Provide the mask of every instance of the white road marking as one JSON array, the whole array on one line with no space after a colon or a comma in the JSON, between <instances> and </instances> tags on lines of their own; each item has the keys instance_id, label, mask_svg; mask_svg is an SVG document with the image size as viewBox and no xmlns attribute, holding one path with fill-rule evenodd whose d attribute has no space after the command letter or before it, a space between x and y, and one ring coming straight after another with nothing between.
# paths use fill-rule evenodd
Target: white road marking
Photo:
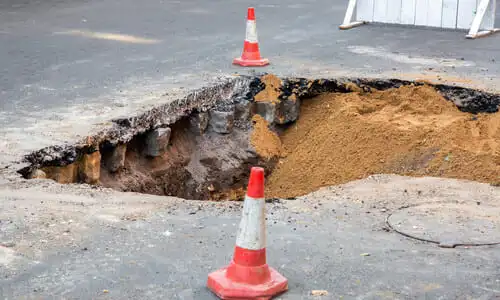
<instances>
[{"instance_id":1,"label":"white road marking","mask_svg":"<svg viewBox=\"0 0 500 300\"><path fill-rule=\"evenodd\" d=\"M380 58L386 59L401 63L410 64L416 64L430 66L436 66L459 67L468 67L475 66L475 63L471 61L460 60L448 58L437 58L423 57L411 56L398 53L394 53L387 50L381 47L376 48L367 46L349 46L348 50L353 53L358 54Z\"/></svg>"}]
</instances>

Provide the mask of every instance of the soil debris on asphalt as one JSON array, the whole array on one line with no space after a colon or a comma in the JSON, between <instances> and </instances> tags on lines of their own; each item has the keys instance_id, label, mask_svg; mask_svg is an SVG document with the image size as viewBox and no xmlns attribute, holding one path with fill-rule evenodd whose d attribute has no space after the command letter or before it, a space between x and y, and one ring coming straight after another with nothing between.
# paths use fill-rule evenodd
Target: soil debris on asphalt
<instances>
[{"instance_id":1,"label":"soil debris on asphalt","mask_svg":"<svg viewBox=\"0 0 500 300\"><path fill-rule=\"evenodd\" d=\"M282 84L282 80L275 75L271 74L266 74L260 78L261 82L265 84L265 89L261 91L254 97L255 101L269 101L274 103L279 102L278 98L281 92L280 88Z\"/></svg>"},{"instance_id":2,"label":"soil debris on asphalt","mask_svg":"<svg viewBox=\"0 0 500 300\"><path fill-rule=\"evenodd\" d=\"M475 115L459 111L455 105L441 96L433 87L424 86L405 86L382 91L324 94L302 102L300 118L284 132L281 138L283 145L283 152L280 161L267 180L266 196L282 198L301 196L325 186L341 184L375 174L388 173L412 176L431 176L473 180L490 183L498 181L500 174L500 113ZM254 146L258 147L258 143L253 141Z\"/></svg>"}]
</instances>

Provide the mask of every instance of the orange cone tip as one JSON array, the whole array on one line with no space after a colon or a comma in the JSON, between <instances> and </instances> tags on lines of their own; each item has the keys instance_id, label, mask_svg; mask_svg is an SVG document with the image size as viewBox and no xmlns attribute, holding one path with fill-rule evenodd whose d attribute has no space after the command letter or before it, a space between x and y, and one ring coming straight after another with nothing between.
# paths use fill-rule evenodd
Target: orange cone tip
<instances>
[{"instance_id":1,"label":"orange cone tip","mask_svg":"<svg viewBox=\"0 0 500 300\"><path fill-rule=\"evenodd\" d=\"M251 20L255 21L256 20L255 15L255 9L253 7L249 7L247 13L247 20Z\"/></svg>"},{"instance_id":2,"label":"orange cone tip","mask_svg":"<svg viewBox=\"0 0 500 300\"><path fill-rule=\"evenodd\" d=\"M254 198L264 198L264 169L260 167L252 167L248 185L247 192L247 196Z\"/></svg>"}]
</instances>

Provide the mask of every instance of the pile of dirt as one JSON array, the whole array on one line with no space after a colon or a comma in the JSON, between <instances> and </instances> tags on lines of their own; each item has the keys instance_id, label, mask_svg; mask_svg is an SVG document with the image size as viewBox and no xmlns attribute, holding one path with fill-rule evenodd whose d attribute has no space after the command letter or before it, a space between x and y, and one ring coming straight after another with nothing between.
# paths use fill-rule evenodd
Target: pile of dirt
<instances>
[{"instance_id":1,"label":"pile of dirt","mask_svg":"<svg viewBox=\"0 0 500 300\"><path fill-rule=\"evenodd\" d=\"M414 176L433 176L466 179L490 183L498 181L500 177L500 114L482 114L476 115L460 112L453 103L446 100L430 86L404 86L400 88L366 93L360 91L344 94L336 93L324 94L303 102L299 120L284 132L281 138L284 149L279 162L267 181L266 196L286 198L300 196L316 190L324 186L339 184L366 177L372 174L391 173Z\"/></svg>"},{"instance_id":2,"label":"pile of dirt","mask_svg":"<svg viewBox=\"0 0 500 300\"><path fill-rule=\"evenodd\" d=\"M253 127L251 138L251 143L254 148L259 155L260 156L267 159L270 159L274 157L279 157L283 151L281 140L277 134L269 129L269 124L264 118L259 115L254 115L252 119Z\"/></svg>"},{"instance_id":3,"label":"pile of dirt","mask_svg":"<svg viewBox=\"0 0 500 300\"><path fill-rule=\"evenodd\" d=\"M261 82L265 85L265 89L259 92L255 97L255 101L259 102L266 101L274 102L279 102L278 98L281 92L280 89L282 85L282 80L275 75L271 74L266 74L260 78Z\"/></svg>"}]
</instances>

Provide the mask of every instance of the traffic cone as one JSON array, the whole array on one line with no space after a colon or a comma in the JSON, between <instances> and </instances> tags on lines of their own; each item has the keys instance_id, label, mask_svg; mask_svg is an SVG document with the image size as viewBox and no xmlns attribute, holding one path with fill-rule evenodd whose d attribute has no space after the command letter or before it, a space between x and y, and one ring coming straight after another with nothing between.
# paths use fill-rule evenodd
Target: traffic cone
<instances>
[{"instance_id":1,"label":"traffic cone","mask_svg":"<svg viewBox=\"0 0 500 300\"><path fill-rule=\"evenodd\" d=\"M252 167L247 192L244 202L243 211L236 242L233 258L229 265L208 275L208 288L214 292L220 299L253 299L266 300L287 290L288 288L288 280L275 270L267 265L266 260L266 235L264 187L264 169L259 167Z\"/></svg>"},{"instance_id":2,"label":"traffic cone","mask_svg":"<svg viewBox=\"0 0 500 300\"><path fill-rule=\"evenodd\" d=\"M257 31L256 26L255 11L253 7L249 7L248 9L246 29L246 34L242 56L233 60L233 64L234 64L246 67L249 66L265 66L269 64L269 60L265 58L261 58L258 41Z\"/></svg>"}]
</instances>

